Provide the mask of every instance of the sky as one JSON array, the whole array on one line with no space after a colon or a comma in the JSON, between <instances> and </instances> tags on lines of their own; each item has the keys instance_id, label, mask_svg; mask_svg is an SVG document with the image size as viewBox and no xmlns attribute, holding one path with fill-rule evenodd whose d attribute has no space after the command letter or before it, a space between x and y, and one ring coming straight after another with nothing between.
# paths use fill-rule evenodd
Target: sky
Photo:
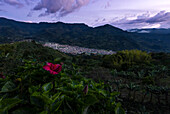
<instances>
[{"instance_id":1,"label":"sky","mask_svg":"<svg viewBox=\"0 0 170 114\"><path fill-rule=\"evenodd\" d=\"M0 0L0 17L3 17L20 21L32 23L33 22L56 22L61 21L67 23L84 23L88 25L93 27L100 26L105 24L109 24L114 26L125 30L139 28L137 29L146 28L170 28L170 0Z\"/></svg>"}]
</instances>

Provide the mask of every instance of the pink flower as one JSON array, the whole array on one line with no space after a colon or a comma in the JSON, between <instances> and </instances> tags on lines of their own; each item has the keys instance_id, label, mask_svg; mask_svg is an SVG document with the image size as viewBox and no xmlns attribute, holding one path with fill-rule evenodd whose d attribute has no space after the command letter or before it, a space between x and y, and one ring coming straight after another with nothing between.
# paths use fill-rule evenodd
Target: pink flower
<instances>
[{"instance_id":1,"label":"pink flower","mask_svg":"<svg viewBox=\"0 0 170 114\"><path fill-rule=\"evenodd\" d=\"M6 78L1 72L0 77L0 78L5 79Z\"/></svg>"},{"instance_id":2,"label":"pink flower","mask_svg":"<svg viewBox=\"0 0 170 114\"><path fill-rule=\"evenodd\" d=\"M88 92L88 85L86 85L83 90L84 94L86 95Z\"/></svg>"},{"instance_id":3,"label":"pink flower","mask_svg":"<svg viewBox=\"0 0 170 114\"><path fill-rule=\"evenodd\" d=\"M43 70L44 69L48 71L52 74L54 75L59 73L60 71L61 73L62 65L63 64L57 64L47 63L47 65L43 66Z\"/></svg>"}]
</instances>

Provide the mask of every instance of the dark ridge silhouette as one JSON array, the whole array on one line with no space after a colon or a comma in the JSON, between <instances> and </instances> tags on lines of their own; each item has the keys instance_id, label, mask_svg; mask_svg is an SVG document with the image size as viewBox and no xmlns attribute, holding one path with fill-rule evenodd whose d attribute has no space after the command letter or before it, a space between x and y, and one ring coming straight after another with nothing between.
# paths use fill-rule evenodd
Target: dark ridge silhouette
<instances>
[{"instance_id":1,"label":"dark ridge silhouette","mask_svg":"<svg viewBox=\"0 0 170 114\"><path fill-rule=\"evenodd\" d=\"M15 21L13 20L0 17L0 43L6 43L10 42L23 40L28 39L32 39L38 41L50 42L54 42L62 44L74 45L83 47L92 48L111 50L118 51L116 50L134 49L138 49L142 50L158 52L159 51L169 52L170 46L168 45L170 42L169 37L170 39L170 34L165 34L163 29L159 30L159 35L157 35L157 29L155 29L151 30L156 32L147 33L129 32L128 32L110 25L108 24L102 26L96 27L90 27L82 23L78 24L72 24L60 22L52 23L45 22L35 23L28 23Z\"/></svg>"}]
</instances>

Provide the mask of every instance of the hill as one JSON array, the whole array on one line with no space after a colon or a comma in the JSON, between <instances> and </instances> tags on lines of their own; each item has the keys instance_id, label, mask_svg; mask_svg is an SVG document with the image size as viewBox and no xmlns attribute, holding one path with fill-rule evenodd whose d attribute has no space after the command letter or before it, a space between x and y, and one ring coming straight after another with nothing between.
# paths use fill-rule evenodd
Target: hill
<instances>
[{"instance_id":1,"label":"hill","mask_svg":"<svg viewBox=\"0 0 170 114\"><path fill-rule=\"evenodd\" d=\"M169 35L155 35L151 34L147 35L142 35L138 33L133 33L121 30L121 29L114 27L110 25L106 25L98 27L93 28L88 26L84 24L68 24L60 22L54 23L47 23L43 22L39 23L29 23L19 22L12 20L11 20L4 18L0 18L0 43L5 43L13 41L18 41L26 39L33 39L37 41L52 42L63 44L78 46L90 48L103 49L112 50L114 51L128 49L137 49L149 51L164 51L169 52L169 46L168 48L169 39Z\"/></svg>"},{"instance_id":2,"label":"hill","mask_svg":"<svg viewBox=\"0 0 170 114\"><path fill-rule=\"evenodd\" d=\"M40 44L38 44L34 42L15 42L17 43L7 44L1 44L0 47L0 72L8 73L12 73L20 66L22 66L24 61L27 60L32 60L40 62L45 61L50 61L55 59L58 58L65 60L66 58L70 58L68 56L63 53L60 52L56 50L51 49L53 48L44 47Z\"/></svg>"},{"instance_id":3,"label":"hill","mask_svg":"<svg viewBox=\"0 0 170 114\"><path fill-rule=\"evenodd\" d=\"M54 114L58 113L63 114L74 114L78 113L82 114L91 113L96 114L109 113L118 114L116 113L126 114L120 103L117 99L118 92L114 91L112 92L106 91L109 85L102 82L97 83L91 79L85 78L80 71L78 66L71 62L71 57L67 56L64 54L50 48L45 47L35 42L18 42L13 44L6 44L0 45L0 113L3 114L9 113L14 114L35 114L39 113L46 114ZM51 73L51 71L55 72L56 74Z\"/></svg>"},{"instance_id":4,"label":"hill","mask_svg":"<svg viewBox=\"0 0 170 114\"><path fill-rule=\"evenodd\" d=\"M170 102L168 100L170 96L168 96L170 92L170 80L169 73L170 54L166 53L149 53L138 50L129 50L119 51L112 55L66 55L48 47L44 47L36 42L33 41L29 42L17 42L9 44L0 44L0 113L24 114L51 113L62 113L66 114L85 113L101 114L105 113L118 114L133 113L137 114L144 113L169 113ZM59 74L53 75L52 71Z\"/></svg>"}]
</instances>

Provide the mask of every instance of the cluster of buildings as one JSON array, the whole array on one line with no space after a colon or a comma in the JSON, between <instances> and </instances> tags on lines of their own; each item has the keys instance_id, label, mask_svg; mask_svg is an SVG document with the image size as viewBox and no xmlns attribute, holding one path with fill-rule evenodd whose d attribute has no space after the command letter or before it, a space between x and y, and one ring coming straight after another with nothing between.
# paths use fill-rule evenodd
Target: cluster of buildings
<instances>
[{"instance_id":1,"label":"cluster of buildings","mask_svg":"<svg viewBox=\"0 0 170 114\"><path fill-rule=\"evenodd\" d=\"M87 54L88 55L93 54L104 55L108 55L116 53L116 52L110 50L110 51L105 50L95 49L85 48L77 46L63 45L61 45L57 43L45 43L44 46L47 46L62 52L72 54L74 55L79 54Z\"/></svg>"}]
</instances>

